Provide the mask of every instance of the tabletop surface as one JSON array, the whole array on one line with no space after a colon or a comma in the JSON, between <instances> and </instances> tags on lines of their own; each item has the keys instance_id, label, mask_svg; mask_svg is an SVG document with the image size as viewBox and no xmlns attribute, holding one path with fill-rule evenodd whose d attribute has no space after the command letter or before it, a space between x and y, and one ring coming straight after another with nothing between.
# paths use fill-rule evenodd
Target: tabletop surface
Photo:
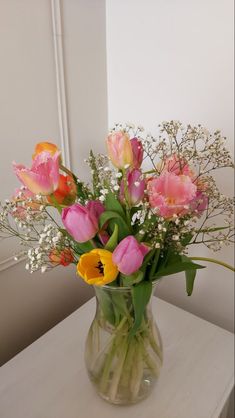
<instances>
[{"instance_id":1,"label":"tabletop surface","mask_svg":"<svg viewBox=\"0 0 235 418\"><path fill-rule=\"evenodd\" d=\"M136 418L218 418L234 384L233 349L233 334L161 300L153 297L153 311L162 336L164 349L164 363L159 381L149 397L138 404L126 407L112 406L98 397L88 379L84 364L84 344L87 332L95 312L95 302L94 298L80 308L3 366L0 370L0 418L117 418L121 417Z\"/></svg>"}]
</instances>

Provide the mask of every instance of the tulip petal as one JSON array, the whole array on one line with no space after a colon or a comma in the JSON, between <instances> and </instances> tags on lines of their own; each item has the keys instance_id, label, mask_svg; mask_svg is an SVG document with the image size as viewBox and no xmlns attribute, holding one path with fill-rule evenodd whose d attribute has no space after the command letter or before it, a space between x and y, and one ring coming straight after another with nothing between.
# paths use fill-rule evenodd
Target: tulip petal
<instances>
[{"instance_id":1,"label":"tulip petal","mask_svg":"<svg viewBox=\"0 0 235 418\"><path fill-rule=\"evenodd\" d=\"M59 180L59 159L60 153L56 152L53 156L48 152L42 152L41 154L37 155L33 161L31 169L29 169L24 166L20 164L13 163L13 168L15 173L19 179L32 193L37 194L48 195L53 193L57 189Z\"/></svg>"}]
</instances>

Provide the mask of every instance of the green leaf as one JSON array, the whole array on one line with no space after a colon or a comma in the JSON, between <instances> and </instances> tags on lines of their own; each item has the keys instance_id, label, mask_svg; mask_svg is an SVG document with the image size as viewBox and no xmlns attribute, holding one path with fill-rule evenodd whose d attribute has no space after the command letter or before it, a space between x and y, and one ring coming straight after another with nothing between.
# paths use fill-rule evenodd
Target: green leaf
<instances>
[{"instance_id":1,"label":"green leaf","mask_svg":"<svg viewBox=\"0 0 235 418\"><path fill-rule=\"evenodd\" d=\"M129 337L133 337L140 326L143 318L143 314L148 303L150 299L152 291L152 283L149 281L143 281L133 286L132 294L134 310L135 314L135 321L133 326L131 330L130 329Z\"/></svg>"},{"instance_id":2,"label":"green leaf","mask_svg":"<svg viewBox=\"0 0 235 418\"><path fill-rule=\"evenodd\" d=\"M105 203L105 207L107 211L114 211L118 213L124 220L125 218L125 213L122 206L119 201L118 201L113 193L108 193L106 196Z\"/></svg>"},{"instance_id":3,"label":"green leaf","mask_svg":"<svg viewBox=\"0 0 235 418\"><path fill-rule=\"evenodd\" d=\"M122 281L125 287L126 286L131 286L131 285L139 283L143 279L144 275L143 271L138 270L138 271L130 275L125 275L121 274L120 276Z\"/></svg>"},{"instance_id":4,"label":"green leaf","mask_svg":"<svg viewBox=\"0 0 235 418\"><path fill-rule=\"evenodd\" d=\"M80 182L74 174L73 177L73 178L76 185L77 193L78 196L82 201L83 204L88 198L89 200L89 191L87 187L87 186L84 185L84 183Z\"/></svg>"},{"instance_id":5,"label":"green leaf","mask_svg":"<svg viewBox=\"0 0 235 418\"><path fill-rule=\"evenodd\" d=\"M194 283L197 271L198 270L187 270L185 271L186 283L186 289L188 296L191 296L193 291Z\"/></svg>"},{"instance_id":6,"label":"green leaf","mask_svg":"<svg viewBox=\"0 0 235 418\"><path fill-rule=\"evenodd\" d=\"M155 249L152 249L152 250L148 252L146 256L145 255L144 260L140 269L141 271L145 271L146 268L150 262L152 258L155 253Z\"/></svg>"},{"instance_id":7,"label":"green leaf","mask_svg":"<svg viewBox=\"0 0 235 418\"><path fill-rule=\"evenodd\" d=\"M175 254L171 254L168 258L166 263L161 268L161 265L159 269L156 273L153 278L154 279L161 277L166 276L184 271L191 270L195 270L204 268L206 267L192 262L187 256L183 255Z\"/></svg>"},{"instance_id":8,"label":"green leaf","mask_svg":"<svg viewBox=\"0 0 235 418\"><path fill-rule=\"evenodd\" d=\"M188 245L192 239L194 235L195 234L193 234L189 232L190 233L185 234L181 240L182 247L183 245L184 247Z\"/></svg>"},{"instance_id":9,"label":"green leaf","mask_svg":"<svg viewBox=\"0 0 235 418\"><path fill-rule=\"evenodd\" d=\"M107 250L112 252L116 247L118 242L118 226L119 225L115 224L113 233L112 234L108 242L106 243L105 248Z\"/></svg>"},{"instance_id":10,"label":"green leaf","mask_svg":"<svg viewBox=\"0 0 235 418\"><path fill-rule=\"evenodd\" d=\"M94 247L90 241L88 241L84 243L77 243L76 242L75 247L78 249L83 253L89 252L90 251L94 249Z\"/></svg>"},{"instance_id":11,"label":"green leaf","mask_svg":"<svg viewBox=\"0 0 235 418\"><path fill-rule=\"evenodd\" d=\"M117 311L118 311L119 315L123 316L127 316L129 313L127 306L127 302L126 302L123 294L121 294L122 292L119 293L118 289L117 291L113 292L112 293L112 299L114 307Z\"/></svg>"},{"instance_id":12,"label":"green leaf","mask_svg":"<svg viewBox=\"0 0 235 418\"><path fill-rule=\"evenodd\" d=\"M105 223L112 220L115 219L115 221L113 225L109 222L109 226L114 230L115 228L115 224L119 225L118 226L118 232L119 240L121 240L127 236L131 234L131 233L126 223L120 214L114 211L106 211L102 213L99 220L100 224L100 228L102 228Z\"/></svg>"},{"instance_id":13,"label":"green leaf","mask_svg":"<svg viewBox=\"0 0 235 418\"><path fill-rule=\"evenodd\" d=\"M105 318L110 324L114 325L115 323L115 315L113 307L113 303L111 297L108 293L108 291L106 292L102 289L98 290L100 289L96 288L96 294L100 304L101 309Z\"/></svg>"},{"instance_id":14,"label":"green leaf","mask_svg":"<svg viewBox=\"0 0 235 418\"><path fill-rule=\"evenodd\" d=\"M193 270L205 268L206 267L195 263L177 263L158 271L152 278L153 280L161 277L170 275L184 271L191 270Z\"/></svg>"}]
</instances>

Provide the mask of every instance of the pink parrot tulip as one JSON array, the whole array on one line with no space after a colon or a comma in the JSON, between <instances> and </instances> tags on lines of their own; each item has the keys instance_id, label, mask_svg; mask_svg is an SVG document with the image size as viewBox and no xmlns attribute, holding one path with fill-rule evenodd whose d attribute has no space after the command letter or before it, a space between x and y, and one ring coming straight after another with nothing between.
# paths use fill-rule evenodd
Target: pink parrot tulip
<instances>
[{"instance_id":1,"label":"pink parrot tulip","mask_svg":"<svg viewBox=\"0 0 235 418\"><path fill-rule=\"evenodd\" d=\"M27 168L23 165L14 163L13 164L14 171L18 178L25 187L33 193L36 194L49 195L53 193L58 187L59 181L59 166L60 152L56 152L52 157L51 153L44 151L36 156L33 161L31 169Z\"/></svg>"},{"instance_id":2,"label":"pink parrot tulip","mask_svg":"<svg viewBox=\"0 0 235 418\"><path fill-rule=\"evenodd\" d=\"M159 215L165 218L171 218L174 214L179 215L184 215L190 211L190 204L192 200L196 197L197 188L190 177L185 175L177 175L172 172L163 172L159 177L150 179L147 186L149 201L152 208L156 210Z\"/></svg>"}]
</instances>

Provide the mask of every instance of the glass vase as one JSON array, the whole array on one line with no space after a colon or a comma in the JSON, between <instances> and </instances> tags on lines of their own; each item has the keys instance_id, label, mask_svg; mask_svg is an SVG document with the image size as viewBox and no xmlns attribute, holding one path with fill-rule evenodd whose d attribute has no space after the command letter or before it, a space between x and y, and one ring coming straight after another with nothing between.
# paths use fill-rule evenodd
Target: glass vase
<instances>
[{"instance_id":1,"label":"glass vase","mask_svg":"<svg viewBox=\"0 0 235 418\"><path fill-rule=\"evenodd\" d=\"M137 332L132 336L129 334L134 322L134 311L131 288L116 288L109 286L95 287L96 299L96 313L88 333L85 350L85 360L86 366L90 379L94 385L99 395L107 401L114 404L130 404L135 403L147 397L151 391L159 376L163 358L162 351L162 344L160 334L152 314L151 305L151 300L146 307L141 324Z\"/></svg>"}]
</instances>

